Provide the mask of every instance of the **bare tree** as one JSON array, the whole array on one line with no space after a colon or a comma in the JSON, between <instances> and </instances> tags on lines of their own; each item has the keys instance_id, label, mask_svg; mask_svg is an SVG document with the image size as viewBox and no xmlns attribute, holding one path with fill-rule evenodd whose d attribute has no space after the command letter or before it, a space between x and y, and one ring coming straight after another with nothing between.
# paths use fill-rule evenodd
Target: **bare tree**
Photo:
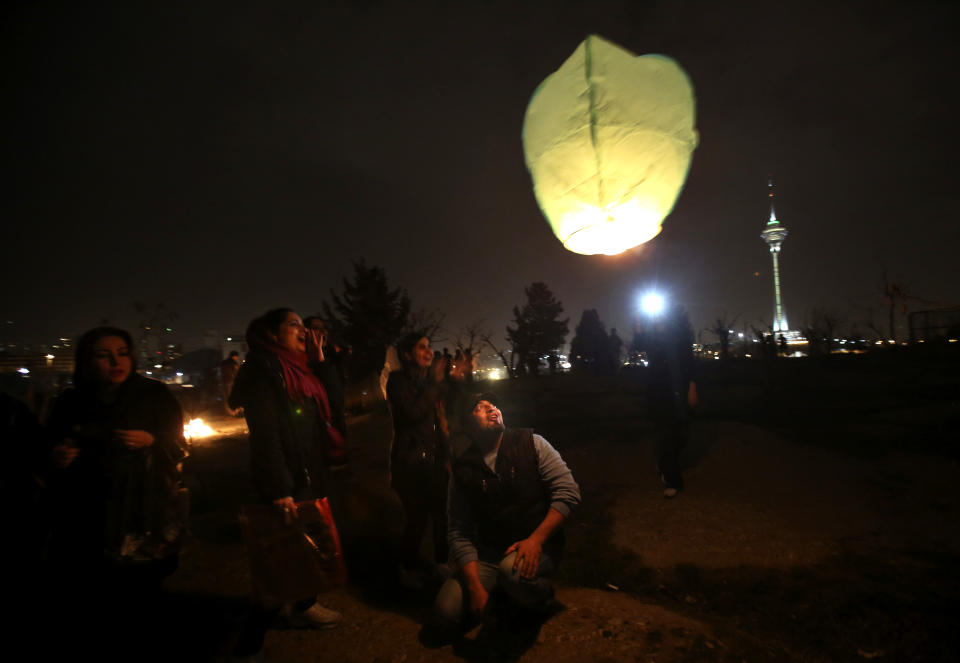
<instances>
[{"instance_id":1,"label":"bare tree","mask_svg":"<svg viewBox=\"0 0 960 663\"><path fill-rule=\"evenodd\" d=\"M467 372L466 377L468 383L473 381L474 359L474 353L479 343L483 342L484 338L489 337L490 333L484 325L484 320L477 320L461 328L456 337L455 344L462 354L465 361L469 363L471 369Z\"/></svg>"},{"instance_id":2,"label":"bare tree","mask_svg":"<svg viewBox=\"0 0 960 663\"><path fill-rule=\"evenodd\" d=\"M759 343L761 356L766 359L776 358L776 342L772 325L761 319L758 326L751 324L750 328Z\"/></svg>"},{"instance_id":3,"label":"bare tree","mask_svg":"<svg viewBox=\"0 0 960 663\"><path fill-rule=\"evenodd\" d=\"M446 316L438 309L428 309L422 308L409 312L404 332L412 332L423 333L434 345L447 339L441 333Z\"/></svg>"},{"instance_id":4,"label":"bare tree","mask_svg":"<svg viewBox=\"0 0 960 663\"><path fill-rule=\"evenodd\" d=\"M493 342L491 334L487 333L480 336L480 341L491 349L501 360L504 366L506 373L509 377L514 377L514 373L511 367L511 362L506 355L506 348L501 349Z\"/></svg>"},{"instance_id":5,"label":"bare tree","mask_svg":"<svg viewBox=\"0 0 960 663\"><path fill-rule=\"evenodd\" d=\"M485 326L483 320L477 320L461 328L456 337L455 342L455 346L465 354L469 351L471 354L478 344L484 341L484 338L489 336L490 332Z\"/></svg>"},{"instance_id":6,"label":"bare tree","mask_svg":"<svg viewBox=\"0 0 960 663\"><path fill-rule=\"evenodd\" d=\"M839 314L818 306L811 311L804 326L804 333L807 337L812 354L824 354L828 357L832 351L834 340L842 323L842 318Z\"/></svg>"},{"instance_id":7,"label":"bare tree","mask_svg":"<svg viewBox=\"0 0 960 663\"><path fill-rule=\"evenodd\" d=\"M732 327L735 325L741 314L738 314L731 319L728 319L726 311L724 311L721 317L717 318L712 326L706 329L717 336L720 347L720 358L724 360L728 358L729 351L730 335L733 331Z\"/></svg>"}]
</instances>

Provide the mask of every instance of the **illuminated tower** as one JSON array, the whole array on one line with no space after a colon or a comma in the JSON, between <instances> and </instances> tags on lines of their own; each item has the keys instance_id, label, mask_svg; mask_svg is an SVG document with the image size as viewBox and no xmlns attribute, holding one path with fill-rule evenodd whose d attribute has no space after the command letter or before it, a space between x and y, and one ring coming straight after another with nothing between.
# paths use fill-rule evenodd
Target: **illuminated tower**
<instances>
[{"instance_id":1,"label":"illuminated tower","mask_svg":"<svg viewBox=\"0 0 960 663\"><path fill-rule=\"evenodd\" d=\"M768 181L768 186L770 202L770 216L761 234L762 239L766 242L770 250L773 266L775 305L773 323L773 330L775 334L788 331L789 329L784 308L782 303L779 268L779 256L782 242L787 236L787 229L777 220L774 207L774 197L772 177Z\"/></svg>"}]
</instances>

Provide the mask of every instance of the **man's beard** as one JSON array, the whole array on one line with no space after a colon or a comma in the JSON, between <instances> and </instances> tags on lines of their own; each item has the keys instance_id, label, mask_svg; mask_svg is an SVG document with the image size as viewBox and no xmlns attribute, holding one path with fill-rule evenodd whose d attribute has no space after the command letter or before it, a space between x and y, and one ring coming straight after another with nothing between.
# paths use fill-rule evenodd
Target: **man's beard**
<instances>
[{"instance_id":1,"label":"man's beard","mask_svg":"<svg viewBox=\"0 0 960 663\"><path fill-rule=\"evenodd\" d=\"M476 443L479 447L485 450L493 449L505 429L505 425L501 422L496 424L482 427L476 426L473 432L473 436Z\"/></svg>"}]
</instances>

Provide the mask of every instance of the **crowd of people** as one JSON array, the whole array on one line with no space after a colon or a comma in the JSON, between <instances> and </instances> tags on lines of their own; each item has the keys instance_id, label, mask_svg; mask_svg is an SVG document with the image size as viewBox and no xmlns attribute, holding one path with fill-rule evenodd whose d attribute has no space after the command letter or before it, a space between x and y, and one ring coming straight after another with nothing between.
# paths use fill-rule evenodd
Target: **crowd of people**
<instances>
[{"instance_id":1,"label":"crowd of people","mask_svg":"<svg viewBox=\"0 0 960 663\"><path fill-rule=\"evenodd\" d=\"M580 490L565 462L547 440L529 429L506 428L496 394L470 392L471 357L434 351L426 334L415 332L401 338L396 348L401 367L389 374L385 391L394 427L390 450L390 484L404 510L404 524L395 561L398 585L417 590L431 583L439 586L430 629L450 636L503 610L547 616L554 603L551 578L564 553L563 523L580 501ZM149 615L164 579L176 570L187 519L187 501L180 474L187 452L180 406L165 384L138 374L133 341L124 329L101 327L86 332L77 343L73 386L60 395L44 427L4 399L5 431L46 442L17 448L42 450L23 460L42 475L47 521L42 545L28 553L43 559L52 587L104 599L105 614L129 634L150 631ZM261 503L289 522L297 517L299 505L328 495L332 474L345 465L348 433L344 407L344 375L320 318L302 319L293 309L276 308L252 320L245 335L249 351L242 364L236 351L222 363L224 406L228 414L245 417L249 430L250 478ZM648 401L661 438L660 468L668 498L684 487L677 458L686 438L687 418L697 396L689 362L661 339L649 347L655 377ZM280 619L294 627L335 627L342 617L310 595L282 602L261 589L251 596L249 611L233 654L239 660L258 660L268 628ZM420 553L429 531L433 552L427 559ZM3 477L7 490L20 490L12 476Z\"/></svg>"}]
</instances>

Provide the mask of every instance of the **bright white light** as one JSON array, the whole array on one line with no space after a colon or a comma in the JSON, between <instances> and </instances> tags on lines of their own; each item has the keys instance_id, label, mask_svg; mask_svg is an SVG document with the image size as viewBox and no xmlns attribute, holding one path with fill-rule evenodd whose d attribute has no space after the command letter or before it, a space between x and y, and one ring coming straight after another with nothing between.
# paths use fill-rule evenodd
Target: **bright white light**
<instances>
[{"instance_id":1,"label":"bright white light","mask_svg":"<svg viewBox=\"0 0 960 663\"><path fill-rule=\"evenodd\" d=\"M208 437L212 435L216 432L211 428L200 418L190 419L190 421L184 425L184 436L189 439Z\"/></svg>"},{"instance_id":2,"label":"bright white light","mask_svg":"<svg viewBox=\"0 0 960 663\"><path fill-rule=\"evenodd\" d=\"M29 374L31 372L26 367L22 367L18 369L18 373L25 375Z\"/></svg>"},{"instance_id":3,"label":"bright white light","mask_svg":"<svg viewBox=\"0 0 960 663\"><path fill-rule=\"evenodd\" d=\"M55 358L54 355L50 354L48 354L44 357L49 360L53 360Z\"/></svg>"},{"instance_id":4,"label":"bright white light","mask_svg":"<svg viewBox=\"0 0 960 663\"><path fill-rule=\"evenodd\" d=\"M182 377L183 375L183 373L181 372L176 372L176 376L178 377Z\"/></svg>"},{"instance_id":5,"label":"bright white light","mask_svg":"<svg viewBox=\"0 0 960 663\"><path fill-rule=\"evenodd\" d=\"M493 380L498 380L503 378L499 369L491 369L488 375L488 379Z\"/></svg>"},{"instance_id":6,"label":"bright white light","mask_svg":"<svg viewBox=\"0 0 960 663\"><path fill-rule=\"evenodd\" d=\"M154 368L158 369L162 368L162 365L160 364L156 364L155 363Z\"/></svg>"},{"instance_id":7,"label":"bright white light","mask_svg":"<svg viewBox=\"0 0 960 663\"><path fill-rule=\"evenodd\" d=\"M647 315L656 316L663 312L665 302L662 296L656 293L651 292L644 295L641 300L641 308Z\"/></svg>"}]
</instances>

